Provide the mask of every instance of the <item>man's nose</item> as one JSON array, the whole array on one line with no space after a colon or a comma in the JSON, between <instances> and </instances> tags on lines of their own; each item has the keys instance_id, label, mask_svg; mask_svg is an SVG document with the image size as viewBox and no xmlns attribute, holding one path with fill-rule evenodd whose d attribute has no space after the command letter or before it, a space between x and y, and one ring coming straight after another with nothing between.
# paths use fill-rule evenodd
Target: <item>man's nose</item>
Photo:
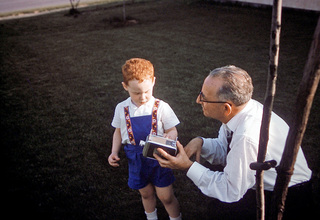
<instances>
[{"instance_id":1,"label":"man's nose","mask_svg":"<svg viewBox=\"0 0 320 220\"><path fill-rule=\"evenodd\" d=\"M200 94L199 94L196 99L196 103L201 104L200 98Z\"/></svg>"}]
</instances>

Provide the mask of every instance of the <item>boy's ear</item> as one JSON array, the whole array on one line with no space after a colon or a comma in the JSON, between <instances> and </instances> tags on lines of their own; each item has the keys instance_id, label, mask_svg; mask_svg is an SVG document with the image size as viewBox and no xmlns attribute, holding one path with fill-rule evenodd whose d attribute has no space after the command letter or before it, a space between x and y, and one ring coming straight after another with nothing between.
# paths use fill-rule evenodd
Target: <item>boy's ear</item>
<instances>
[{"instance_id":1,"label":"boy's ear","mask_svg":"<svg viewBox=\"0 0 320 220\"><path fill-rule=\"evenodd\" d=\"M155 84L156 76L155 78L154 76L153 83L153 87Z\"/></svg>"},{"instance_id":2,"label":"boy's ear","mask_svg":"<svg viewBox=\"0 0 320 220\"><path fill-rule=\"evenodd\" d=\"M122 85L125 90L128 91L128 85L127 87L126 83L122 82Z\"/></svg>"}]
</instances>

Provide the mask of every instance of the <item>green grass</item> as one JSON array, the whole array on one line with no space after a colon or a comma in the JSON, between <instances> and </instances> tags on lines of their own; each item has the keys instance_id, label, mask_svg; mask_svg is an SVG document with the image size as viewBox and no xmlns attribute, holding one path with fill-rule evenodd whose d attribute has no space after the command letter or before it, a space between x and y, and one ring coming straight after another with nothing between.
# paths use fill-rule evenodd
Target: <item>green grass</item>
<instances>
[{"instance_id":1,"label":"green grass","mask_svg":"<svg viewBox=\"0 0 320 220\"><path fill-rule=\"evenodd\" d=\"M271 10L221 5L200 4L185 4L178 1L157 1L137 3L127 6L127 14L138 20L139 24L115 28L109 22L110 18L122 16L122 7L111 6L107 4L80 9L81 13L77 18L67 16L62 12L0 22L0 98L1 131L2 148L5 159L5 208L13 218L19 216L48 219L142 219L144 215L139 194L127 187L127 162L122 151L120 168L113 168L108 165L107 160L111 147L113 129L110 124L116 104L129 96L121 87L121 66L128 58L141 57L148 59L154 64L157 78L154 95L170 104L181 121L178 127L180 141L185 145L192 138L199 135L211 137L216 135L220 124L203 116L199 105L194 102L204 79L211 70L222 65L235 64L245 69L251 74L255 88L254 98L263 102L267 76ZM317 19L317 14L307 12L284 10L280 52L280 61L277 94L274 109L280 115L290 122L297 92ZM203 219L209 198L205 197L181 171L175 171L176 181L174 185L175 192L181 205L184 219ZM319 95L316 95L303 145L310 168L319 176L320 151L318 141L320 137L319 116L320 104ZM163 206L158 205L160 219L167 217Z\"/></svg>"}]
</instances>

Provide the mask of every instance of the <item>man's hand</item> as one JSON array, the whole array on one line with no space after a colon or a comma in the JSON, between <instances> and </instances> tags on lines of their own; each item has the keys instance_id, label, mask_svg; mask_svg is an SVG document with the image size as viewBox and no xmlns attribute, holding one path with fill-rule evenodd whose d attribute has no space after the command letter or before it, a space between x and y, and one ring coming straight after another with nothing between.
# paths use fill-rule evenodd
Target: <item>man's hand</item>
<instances>
[{"instance_id":1,"label":"man's hand","mask_svg":"<svg viewBox=\"0 0 320 220\"><path fill-rule=\"evenodd\" d=\"M184 147L186 153L189 158L193 155L195 154L196 156L196 161L199 162L200 162L200 158L203 142L204 141L200 138L198 137L193 139L186 145L185 149Z\"/></svg>"},{"instance_id":2,"label":"man's hand","mask_svg":"<svg viewBox=\"0 0 320 220\"><path fill-rule=\"evenodd\" d=\"M157 150L161 155L164 158L162 158L156 154L153 154L154 157L158 160L161 167L174 169L185 170L189 169L193 163L189 158L184 150L183 146L179 143L181 142L177 142L177 147L179 151L179 152L175 157L170 155L165 151L163 149L159 148Z\"/></svg>"}]
</instances>

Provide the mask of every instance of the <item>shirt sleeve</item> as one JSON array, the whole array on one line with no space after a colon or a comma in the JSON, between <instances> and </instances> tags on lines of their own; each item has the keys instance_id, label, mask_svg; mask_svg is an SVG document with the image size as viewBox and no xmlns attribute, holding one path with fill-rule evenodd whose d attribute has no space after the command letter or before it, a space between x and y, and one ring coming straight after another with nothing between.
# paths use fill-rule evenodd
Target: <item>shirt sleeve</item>
<instances>
[{"instance_id":1,"label":"shirt sleeve","mask_svg":"<svg viewBox=\"0 0 320 220\"><path fill-rule=\"evenodd\" d=\"M170 129L171 128L177 126L180 122L176 115L172 109L167 103L162 101L163 107L162 109L161 116L160 120L162 121L164 130Z\"/></svg>"},{"instance_id":2,"label":"shirt sleeve","mask_svg":"<svg viewBox=\"0 0 320 220\"><path fill-rule=\"evenodd\" d=\"M227 140L223 137L226 137L224 131L223 127L221 125L219 132L218 138L203 138L203 144L201 154L201 156L209 162L209 163L217 165L221 165L225 166L226 164L227 144Z\"/></svg>"},{"instance_id":3,"label":"shirt sleeve","mask_svg":"<svg viewBox=\"0 0 320 220\"><path fill-rule=\"evenodd\" d=\"M245 138L240 137L238 140L237 137L233 137L234 143L233 141L233 146L227 157L227 164L225 167L223 172L213 171L206 168L200 164L196 162L191 166L187 173L187 175L194 183L205 195L219 199L221 201L229 203L239 201L247 191L249 189L253 187L255 183L255 172L249 168L250 163L256 160L257 153L254 146L250 141Z\"/></svg>"},{"instance_id":4,"label":"shirt sleeve","mask_svg":"<svg viewBox=\"0 0 320 220\"><path fill-rule=\"evenodd\" d=\"M115 128L120 128L121 126L120 111L120 105L118 104L115 109L115 111L113 119L111 125Z\"/></svg>"}]
</instances>

